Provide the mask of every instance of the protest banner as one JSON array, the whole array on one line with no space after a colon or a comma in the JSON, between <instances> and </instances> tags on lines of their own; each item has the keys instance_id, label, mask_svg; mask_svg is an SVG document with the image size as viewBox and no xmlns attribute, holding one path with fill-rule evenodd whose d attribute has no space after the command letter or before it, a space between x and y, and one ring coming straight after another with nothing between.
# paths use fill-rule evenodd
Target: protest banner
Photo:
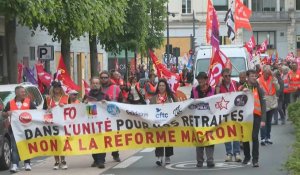
<instances>
[{"instance_id":1,"label":"protest banner","mask_svg":"<svg viewBox=\"0 0 300 175\"><path fill-rule=\"evenodd\" d=\"M250 141L252 137L253 117L253 97L250 93L240 92L221 94L201 99L192 99L181 102L155 105L134 105L112 102L95 102L87 104L77 104L67 105L63 107L54 107L50 114L43 110L25 110L13 111L12 118L12 127L21 159L23 160L39 156L62 155L79 155L130 149L171 146L177 147L198 146L204 146L232 141Z\"/></svg>"}]
</instances>

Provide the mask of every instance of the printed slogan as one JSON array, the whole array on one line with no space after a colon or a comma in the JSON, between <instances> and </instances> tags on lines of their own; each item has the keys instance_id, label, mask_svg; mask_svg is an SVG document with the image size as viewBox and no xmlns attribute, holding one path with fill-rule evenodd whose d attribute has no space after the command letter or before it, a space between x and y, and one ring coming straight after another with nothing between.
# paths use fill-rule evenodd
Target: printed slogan
<instances>
[{"instance_id":1,"label":"printed slogan","mask_svg":"<svg viewBox=\"0 0 300 175\"><path fill-rule=\"evenodd\" d=\"M43 110L32 110L14 111L12 118L12 126L21 159L24 160L39 156L62 155L79 155L130 149L171 146L180 147L204 146L234 141L251 141L251 137L253 121L253 95L242 92L221 94L206 98L200 99L191 99L186 101L160 105L134 105L111 102L103 102L84 104L67 105L63 107L57 107L52 109L51 113L47 113Z\"/></svg>"}]
</instances>

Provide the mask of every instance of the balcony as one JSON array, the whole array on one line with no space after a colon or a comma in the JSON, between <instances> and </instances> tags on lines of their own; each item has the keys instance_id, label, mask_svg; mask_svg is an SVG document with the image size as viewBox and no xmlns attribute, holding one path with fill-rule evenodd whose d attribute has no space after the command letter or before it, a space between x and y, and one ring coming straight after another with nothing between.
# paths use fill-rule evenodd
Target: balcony
<instances>
[{"instance_id":1,"label":"balcony","mask_svg":"<svg viewBox=\"0 0 300 175\"><path fill-rule=\"evenodd\" d=\"M273 12L267 11L269 12L252 12L252 15L250 19L250 22L282 22L287 22L291 21L290 17L288 12Z\"/></svg>"}]
</instances>

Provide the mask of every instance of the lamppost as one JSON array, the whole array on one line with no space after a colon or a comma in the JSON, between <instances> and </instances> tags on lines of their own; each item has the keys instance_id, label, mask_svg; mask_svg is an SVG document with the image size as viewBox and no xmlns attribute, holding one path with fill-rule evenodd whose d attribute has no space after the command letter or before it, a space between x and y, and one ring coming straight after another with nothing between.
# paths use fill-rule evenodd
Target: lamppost
<instances>
[{"instance_id":1,"label":"lamppost","mask_svg":"<svg viewBox=\"0 0 300 175\"><path fill-rule=\"evenodd\" d=\"M167 53L167 66L169 69L170 65L170 55L169 57L170 53L170 49L169 44L170 46L169 41L169 15L173 15L171 16L175 17L175 13L173 13L169 12L168 3L167 4L167 49L166 47Z\"/></svg>"}]
</instances>

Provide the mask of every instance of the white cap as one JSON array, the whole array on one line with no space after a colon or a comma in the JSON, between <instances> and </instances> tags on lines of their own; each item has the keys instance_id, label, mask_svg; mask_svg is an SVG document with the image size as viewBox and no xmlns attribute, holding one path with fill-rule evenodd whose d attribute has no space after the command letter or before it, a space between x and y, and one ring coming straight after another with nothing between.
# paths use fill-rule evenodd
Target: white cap
<instances>
[{"instance_id":1,"label":"white cap","mask_svg":"<svg viewBox=\"0 0 300 175\"><path fill-rule=\"evenodd\" d=\"M77 94L79 93L75 90L71 90L67 93L70 94Z\"/></svg>"}]
</instances>

